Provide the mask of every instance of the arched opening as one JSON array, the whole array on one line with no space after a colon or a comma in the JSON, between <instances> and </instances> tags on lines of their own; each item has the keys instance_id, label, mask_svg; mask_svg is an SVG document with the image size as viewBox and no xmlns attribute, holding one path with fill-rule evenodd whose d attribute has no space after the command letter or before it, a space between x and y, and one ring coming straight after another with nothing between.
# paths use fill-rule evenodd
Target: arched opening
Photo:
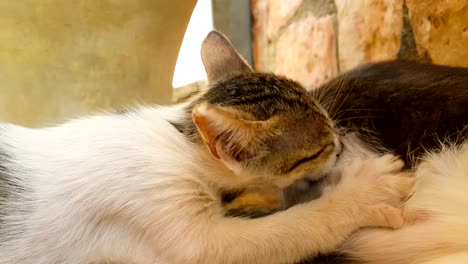
<instances>
[{"instance_id":1,"label":"arched opening","mask_svg":"<svg viewBox=\"0 0 468 264\"><path fill-rule=\"evenodd\" d=\"M212 1L210 0L198 0L193 12L184 37L178 57L173 77L172 85L175 89L196 82L206 80L206 76L200 56L200 47L204 38L213 28Z\"/></svg>"}]
</instances>

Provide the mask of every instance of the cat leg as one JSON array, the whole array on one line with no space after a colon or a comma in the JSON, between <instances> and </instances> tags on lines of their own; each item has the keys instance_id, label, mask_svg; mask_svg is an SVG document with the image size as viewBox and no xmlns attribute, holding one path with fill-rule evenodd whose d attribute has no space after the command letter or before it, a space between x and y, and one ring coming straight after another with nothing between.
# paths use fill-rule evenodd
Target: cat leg
<instances>
[{"instance_id":1,"label":"cat leg","mask_svg":"<svg viewBox=\"0 0 468 264\"><path fill-rule=\"evenodd\" d=\"M416 264L464 264L468 263L468 251L465 251L457 253L448 255L438 258L418 263Z\"/></svg>"},{"instance_id":2,"label":"cat leg","mask_svg":"<svg viewBox=\"0 0 468 264\"><path fill-rule=\"evenodd\" d=\"M284 189L273 188L268 186L263 187L263 186L253 189L246 189L232 200L225 203L226 216L238 216L254 218L268 215L288 208L297 204L304 203L316 199L321 196L324 187L326 182L324 178L320 181L310 182L306 180L301 180L296 182Z\"/></svg>"},{"instance_id":3,"label":"cat leg","mask_svg":"<svg viewBox=\"0 0 468 264\"><path fill-rule=\"evenodd\" d=\"M415 180L397 172L403 165L400 160L385 156L377 159L356 161L342 172L342 180L333 191L329 191L321 198L265 217L253 219L225 217L220 209L218 213L207 208L195 215L180 214L178 219L166 217L171 220L164 225L165 230L157 239L159 245L158 252L173 263L266 263L270 264L295 262L311 255L330 252L335 249L353 232L362 227L380 227L399 228L403 223L402 210L391 205L399 206L412 189Z\"/></svg>"}]
</instances>

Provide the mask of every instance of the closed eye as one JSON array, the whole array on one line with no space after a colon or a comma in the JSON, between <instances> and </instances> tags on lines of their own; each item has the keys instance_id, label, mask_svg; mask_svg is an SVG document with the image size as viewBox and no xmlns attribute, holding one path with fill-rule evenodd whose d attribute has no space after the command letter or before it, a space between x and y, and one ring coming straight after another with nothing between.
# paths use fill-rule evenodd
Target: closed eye
<instances>
[{"instance_id":1,"label":"closed eye","mask_svg":"<svg viewBox=\"0 0 468 264\"><path fill-rule=\"evenodd\" d=\"M287 171L289 172L293 171L296 168L302 164L313 160L319 157L329 145L326 145L320 150L316 153L311 156L306 157L301 159L294 163L294 165Z\"/></svg>"}]
</instances>

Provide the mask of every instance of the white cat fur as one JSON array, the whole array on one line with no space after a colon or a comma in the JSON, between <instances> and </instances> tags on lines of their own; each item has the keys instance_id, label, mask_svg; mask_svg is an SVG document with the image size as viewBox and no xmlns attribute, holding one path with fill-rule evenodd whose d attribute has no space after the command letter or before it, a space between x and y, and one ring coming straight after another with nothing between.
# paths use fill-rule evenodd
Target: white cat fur
<instances>
[{"instance_id":1,"label":"white cat fur","mask_svg":"<svg viewBox=\"0 0 468 264\"><path fill-rule=\"evenodd\" d=\"M225 218L216 190L219 186L232 187L233 182L243 183L249 180L236 176L210 154L205 147L191 143L167 121L180 118L181 106L172 107L144 108L122 115L99 115L73 120L62 125L40 129L30 129L8 124L0 125L0 149L7 154L4 174L23 190L8 199L1 209L5 215L0 223L0 264L56 264L69 263L80 264L112 262L146 264L185 263L290 263L314 253L331 251L356 229L365 226L400 226L402 219L398 210L382 204L406 194L397 192L409 188L411 181L402 177L385 175L397 170L402 166L401 162L389 156L367 161L358 161L342 172L343 180L336 189L318 200L297 206L270 216L256 219Z\"/></svg>"},{"instance_id":2,"label":"white cat fur","mask_svg":"<svg viewBox=\"0 0 468 264\"><path fill-rule=\"evenodd\" d=\"M428 154L416 169L417 181L414 194L408 201L406 205L407 214L411 217L420 217L417 223L409 223L401 229L392 231L386 230L364 230L357 233L342 247L343 252L347 253L355 259L356 263L379 264L447 264L468 263L468 142L463 145L444 147L440 152Z\"/></svg>"}]
</instances>

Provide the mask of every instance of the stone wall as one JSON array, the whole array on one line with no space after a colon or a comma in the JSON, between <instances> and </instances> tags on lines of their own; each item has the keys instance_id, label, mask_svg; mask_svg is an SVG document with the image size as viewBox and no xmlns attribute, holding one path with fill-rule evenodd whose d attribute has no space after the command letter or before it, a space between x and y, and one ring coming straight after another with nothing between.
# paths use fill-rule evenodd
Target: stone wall
<instances>
[{"instance_id":1,"label":"stone wall","mask_svg":"<svg viewBox=\"0 0 468 264\"><path fill-rule=\"evenodd\" d=\"M272 71L298 80L310 89L340 73L362 64L398 58L429 63L468 67L468 2L464 0L306 0L252 0L253 26L253 53L255 69L262 71Z\"/></svg>"}]
</instances>

